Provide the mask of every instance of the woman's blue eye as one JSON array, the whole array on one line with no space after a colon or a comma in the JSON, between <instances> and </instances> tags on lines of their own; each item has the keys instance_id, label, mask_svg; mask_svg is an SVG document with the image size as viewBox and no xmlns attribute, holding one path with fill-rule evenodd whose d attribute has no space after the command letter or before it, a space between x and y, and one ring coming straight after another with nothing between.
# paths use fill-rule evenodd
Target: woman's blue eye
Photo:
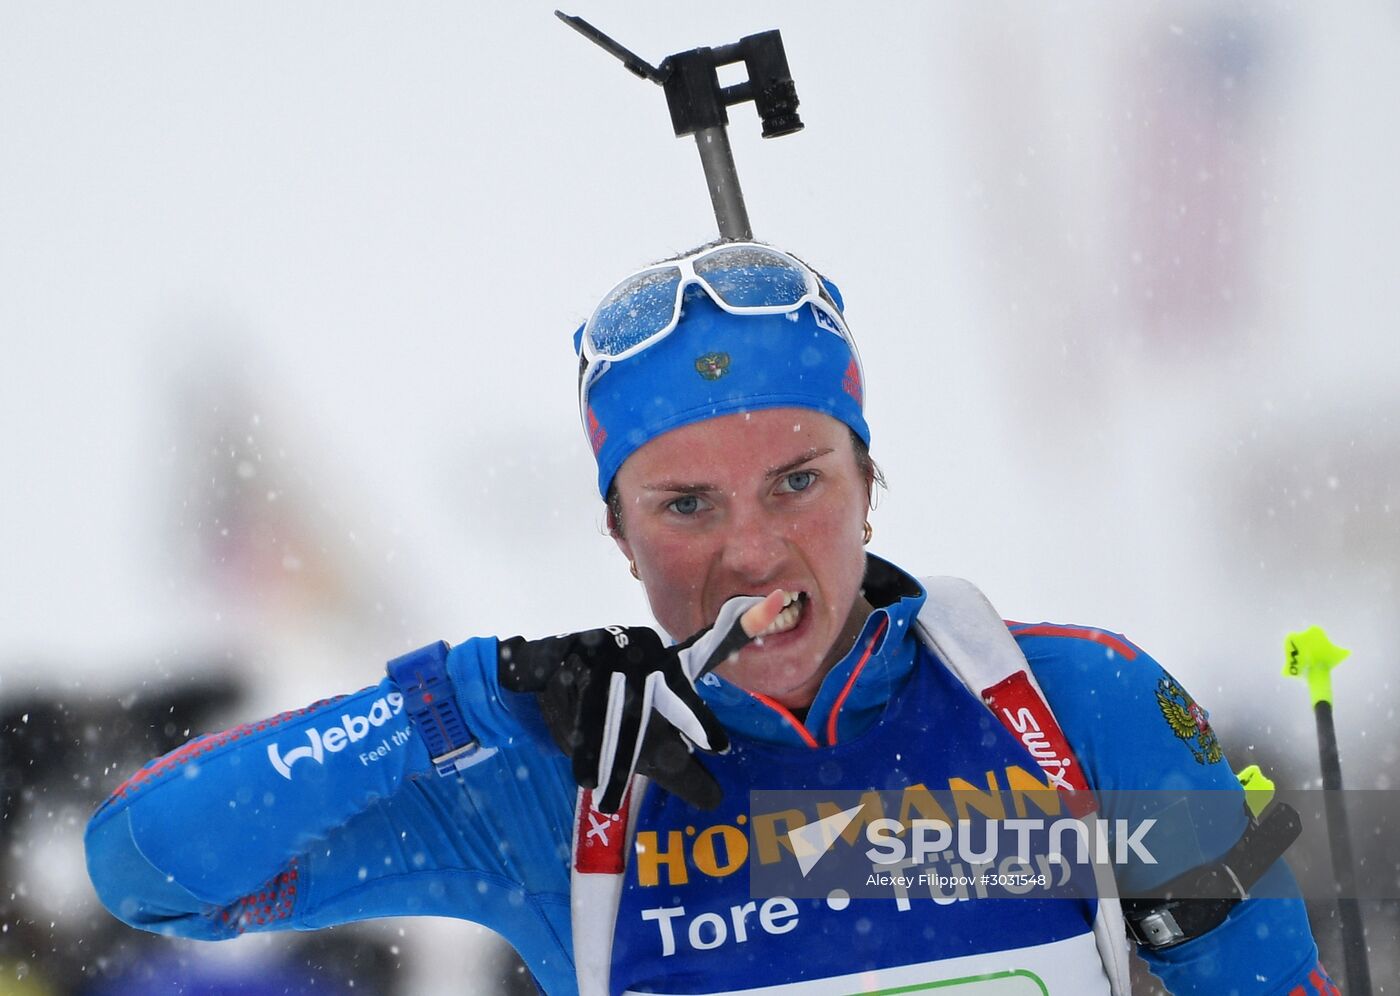
<instances>
[{"instance_id":1,"label":"woman's blue eye","mask_svg":"<svg viewBox=\"0 0 1400 996\"><path fill-rule=\"evenodd\" d=\"M693 495L684 495L670 502L670 508L680 514L685 515L690 515L699 510L699 500L697 496Z\"/></svg>"},{"instance_id":2,"label":"woman's blue eye","mask_svg":"<svg viewBox=\"0 0 1400 996\"><path fill-rule=\"evenodd\" d=\"M784 479L788 490L795 492L805 491L815 481L817 474L813 471L808 470L789 473Z\"/></svg>"}]
</instances>

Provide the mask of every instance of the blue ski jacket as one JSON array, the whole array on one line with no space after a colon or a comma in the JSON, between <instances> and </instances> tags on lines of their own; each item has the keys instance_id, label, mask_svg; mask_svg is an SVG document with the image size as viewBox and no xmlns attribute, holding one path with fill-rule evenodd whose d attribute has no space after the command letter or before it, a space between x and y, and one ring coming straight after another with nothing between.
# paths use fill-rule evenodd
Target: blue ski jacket
<instances>
[{"instance_id":1,"label":"blue ski jacket","mask_svg":"<svg viewBox=\"0 0 1400 996\"><path fill-rule=\"evenodd\" d=\"M475 921L496 930L516 948L546 993L575 993L570 936L569 868L576 793L568 762L550 742L534 698L505 691L497 683L496 638L471 638L450 650L448 671L468 723L490 756L454 777L439 777L405 712L403 696L391 680L222 732L201 736L149 763L121 784L91 818L86 835L88 869L99 897L114 915L135 928L213 941L259 930L308 929L377 917L435 914ZM1246 827L1242 792L1202 711L1160 664L1120 635L1089 627L1008 623L1095 792L1105 792L1107 818L1136 815L1113 811L1114 790L1217 789L1222 803L1217 816L1187 827L1162 867L1126 869L1129 886L1154 885L1224 855ZM915 638L912 625L926 594L912 577L872 556L865 591L876 608L850 654L829 672L813 704L801 718L710 673L699 691L738 742L752 742L777 761L835 750L866 733L913 687L949 678L941 662ZM1169 949L1142 952L1152 969L1175 994L1335 993L1320 964L1296 883L1280 861L1217 929ZM963 744L974 765L982 748L989 768L1004 763L1017 740ZM1178 706L1199 720L1187 730L1168 715ZM713 964L721 976L726 952L721 948ZM1039 770L1026 752L1025 770Z\"/></svg>"}]
</instances>

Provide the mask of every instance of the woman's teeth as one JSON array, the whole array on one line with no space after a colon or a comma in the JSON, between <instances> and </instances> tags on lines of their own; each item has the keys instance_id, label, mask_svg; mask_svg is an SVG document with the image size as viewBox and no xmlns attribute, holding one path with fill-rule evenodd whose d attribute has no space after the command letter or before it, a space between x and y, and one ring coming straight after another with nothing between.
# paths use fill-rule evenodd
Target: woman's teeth
<instances>
[{"instance_id":1,"label":"woman's teeth","mask_svg":"<svg viewBox=\"0 0 1400 996\"><path fill-rule=\"evenodd\" d=\"M800 592L785 592L785 607L768 627L758 635L760 638L777 634L790 630L795 627L800 619L803 607L806 601L805 595Z\"/></svg>"}]
</instances>

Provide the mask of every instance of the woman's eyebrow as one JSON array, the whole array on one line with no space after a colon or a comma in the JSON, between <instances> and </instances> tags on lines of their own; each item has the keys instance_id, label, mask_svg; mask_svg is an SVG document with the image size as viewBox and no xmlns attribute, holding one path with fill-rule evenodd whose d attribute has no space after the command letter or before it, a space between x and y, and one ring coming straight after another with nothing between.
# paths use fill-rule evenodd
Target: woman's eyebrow
<instances>
[{"instance_id":1,"label":"woman's eyebrow","mask_svg":"<svg viewBox=\"0 0 1400 996\"><path fill-rule=\"evenodd\" d=\"M779 477L808 462L834 452L833 448L814 448L807 451L795 459L767 471L764 479L771 479Z\"/></svg>"},{"instance_id":2,"label":"woman's eyebrow","mask_svg":"<svg viewBox=\"0 0 1400 996\"><path fill-rule=\"evenodd\" d=\"M709 492L718 490L716 485L702 482L694 483L689 483L681 481L663 481L661 482L642 484L643 490L654 491L679 492L688 493L698 493Z\"/></svg>"}]
</instances>

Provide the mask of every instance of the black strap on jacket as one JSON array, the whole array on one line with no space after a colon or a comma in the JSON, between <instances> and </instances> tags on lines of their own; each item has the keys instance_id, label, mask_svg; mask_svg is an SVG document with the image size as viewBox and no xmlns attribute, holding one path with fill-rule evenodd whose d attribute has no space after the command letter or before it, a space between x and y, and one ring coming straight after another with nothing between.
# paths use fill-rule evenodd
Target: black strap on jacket
<instances>
[{"instance_id":1,"label":"black strap on jacket","mask_svg":"<svg viewBox=\"0 0 1400 996\"><path fill-rule=\"evenodd\" d=\"M1151 898L1123 898L1122 904L1128 932L1140 945L1155 950L1171 947L1202 935L1224 922L1232 909L1249 895L1249 891L1301 833L1301 820L1297 811L1287 804L1279 802L1271 806L1267 816L1257 823L1252 820L1238 842L1218 862L1194 869L1154 889Z\"/></svg>"}]
</instances>

